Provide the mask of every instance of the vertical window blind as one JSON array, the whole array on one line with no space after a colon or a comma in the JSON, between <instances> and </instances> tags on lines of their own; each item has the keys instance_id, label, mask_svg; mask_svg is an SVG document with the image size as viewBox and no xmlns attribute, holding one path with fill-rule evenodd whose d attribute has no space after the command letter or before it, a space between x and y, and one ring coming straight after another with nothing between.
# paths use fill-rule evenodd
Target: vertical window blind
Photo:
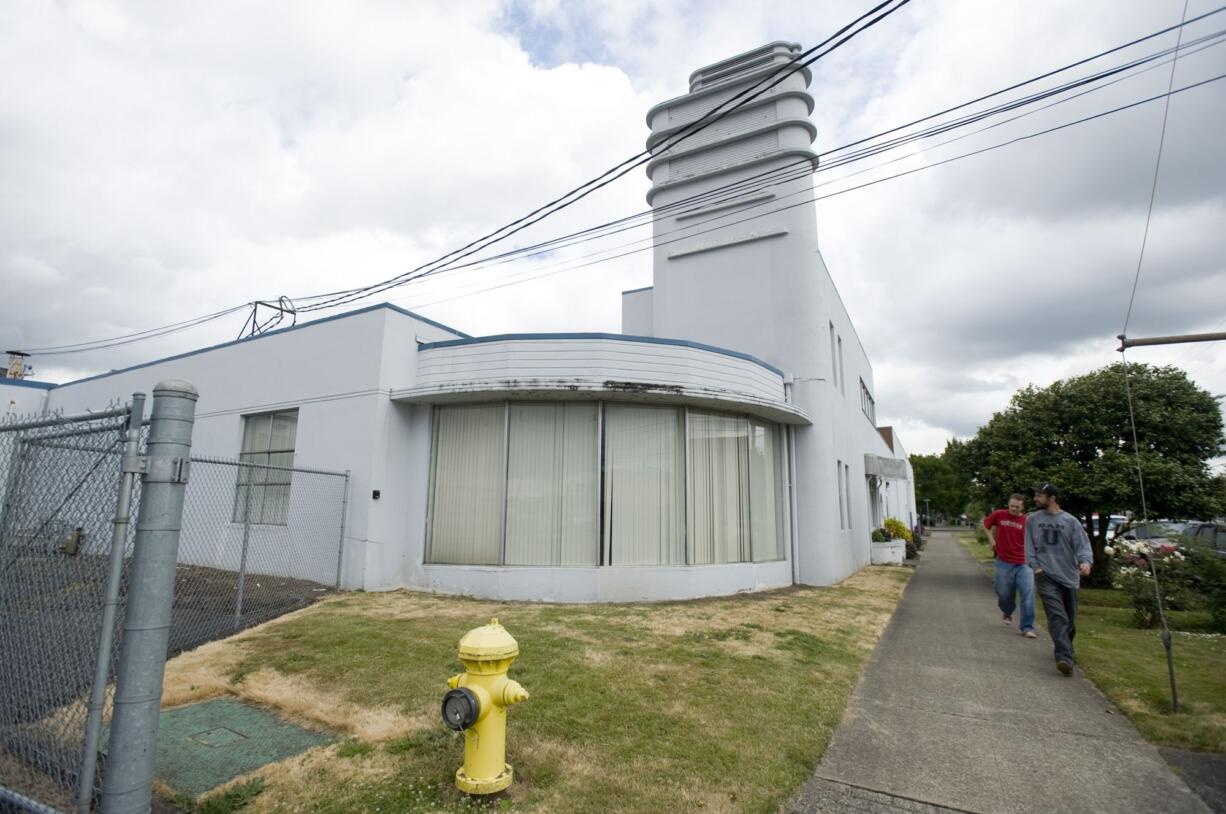
<instances>
[{"instance_id":1,"label":"vertical window blind","mask_svg":"<svg viewBox=\"0 0 1226 814\"><path fill-rule=\"evenodd\" d=\"M512 403L435 407L427 559L428 563L557 566L710 564L784 559L784 496L782 434L776 425L747 417L664 406L592 402Z\"/></svg>"},{"instance_id":2,"label":"vertical window blind","mask_svg":"<svg viewBox=\"0 0 1226 814\"><path fill-rule=\"evenodd\" d=\"M688 493L691 564L705 564L739 562L747 559L749 540L748 420L741 417L689 411L687 437L689 448Z\"/></svg>"},{"instance_id":3,"label":"vertical window blind","mask_svg":"<svg viewBox=\"0 0 1226 814\"><path fill-rule=\"evenodd\" d=\"M684 514L685 510L684 472L685 440L682 411L672 407L656 407L608 404L605 411L605 483L603 495L604 537L609 547L608 563L615 565L664 565L685 564Z\"/></svg>"},{"instance_id":4,"label":"vertical window blind","mask_svg":"<svg viewBox=\"0 0 1226 814\"><path fill-rule=\"evenodd\" d=\"M782 452L782 434L776 425L751 419L749 452L752 559L757 562L784 559L784 518L782 506L785 489L782 475L784 460Z\"/></svg>"},{"instance_id":5,"label":"vertical window blind","mask_svg":"<svg viewBox=\"0 0 1226 814\"><path fill-rule=\"evenodd\" d=\"M521 565L596 565L599 548L599 518L596 498L599 471L596 403L516 404L510 406L507 479L506 537L506 563Z\"/></svg>"},{"instance_id":6,"label":"vertical window blind","mask_svg":"<svg viewBox=\"0 0 1226 814\"><path fill-rule=\"evenodd\" d=\"M431 518L430 562L452 564L495 564L501 561L501 552L505 478L504 441L506 414L503 404L489 404L441 408L435 409L433 459L429 513Z\"/></svg>"},{"instance_id":7,"label":"vertical window blind","mask_svg":"<svg viewBox=\"0 0 1226 814\"><path fill-rule=\"evenodd\" d=\"M847 507L845 493L843 474L843 465L841 460L836 460L836 476L838 492L840 519L840 529L846 529L848 525L847 522Z\"/></svg>"},{"instance_id":8,"label":"vertical window blind","mask_svg":"<svg viewBox=\"0 0 1226 814\"><path fill-rule=\"evenodd\" d=\"M851 505L850 482L850 465L844 464L843 472L844 484L843 490L845 497L847 509L846 513L847 519L847 526L849 529L854 526Z\"/></svg>"}]
</instances>

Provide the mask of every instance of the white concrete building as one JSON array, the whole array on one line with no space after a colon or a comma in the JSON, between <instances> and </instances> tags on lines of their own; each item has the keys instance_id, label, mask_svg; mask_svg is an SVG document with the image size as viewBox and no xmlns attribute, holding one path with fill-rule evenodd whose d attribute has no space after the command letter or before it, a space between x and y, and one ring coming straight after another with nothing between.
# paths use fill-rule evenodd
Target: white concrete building
<instances>
[{"instance_id":1,"label":"white concrete building","mask_svg":"<svg viewBox=\"0 0 1226 814\"><path fill-rule=\"evenodd\" d=\"M74 412L97 407L170 377L190 380L201 391L194 448L200 454L234 457L258 448L276 462L352 471L343 583L358 589L406 587L497 598L592 601L689 598L803 583L829 585L868 563L870 531L888 515L914 523L914 494L906 452L892 430L876 427L872 369L818 251L811 176L815 161L808 71L797 71L751 105L663 152L659 145L709 110L790 62L799 46L776 42L694 73L690 93L651 110L650 201L657 211L653 287L623 294L623 334L527 334L475 337L386 304L45 389L0 379L0 399L21 391L21 406Z\"/></svg>"}]
</instances>

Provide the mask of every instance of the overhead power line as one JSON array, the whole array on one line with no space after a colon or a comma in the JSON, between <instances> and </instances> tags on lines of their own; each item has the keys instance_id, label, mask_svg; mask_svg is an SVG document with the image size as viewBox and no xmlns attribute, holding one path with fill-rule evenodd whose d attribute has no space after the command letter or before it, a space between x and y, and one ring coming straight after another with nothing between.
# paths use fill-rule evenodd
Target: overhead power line
<instances>
[{"instance_id":1,"label":"overhead power line","mask_svg":"<svg viewBox=\"0 0 1226 814\"><path fill-rule=\"evenodd\" d=\"M249 305L243 304L209 314L160 327L89 342L66 345L29 348L27 352L33 355L61 355L116 347L150 339L165 336L216 320L245 309Z\"/></svg>"},{"instance_id":2,"label":"overhead power line","mask_svg":"<svg viewBox=\"0 0 1226 814\"><path fill-rule=\"evenodd\" d=\"M539 221L544 217L570 205L670 148L676 143L708 127L781 82L793 73L825 56L855 36L899 9L907 0L883 12L850 34L843 35L868 18L885 8L890 3L881 3L818 45L804 52L775 79L773 75L761 81L771 83L759 90L755 84L715 108L694 123L694 131L678 133L674 141L662 143L651 150L640 153L574 190L568 195L596 184L569 201L564 196L510 224L514 229L481 245L477 245L508 228L504 227L439 258L391 278L303 308L303 311L318 310L341 304L346 304L399 285L443 263L449 258L462 259ZM1169 27L1009 87L892 129L887 134L1043 79L1156 37L1226 10L1225 5L1177 25ZM566 201L540 218L535 215L561 201ZM840 36L844 36L822 53L815 53ZM876 134L865 139L874 139L884 134Z\"/></svg>"},{"instance_id":3,"label":"overhead power line","mask_svg":"<svg viewBox=\"0 0 1226 814\"><path fill-rule=\"evenodd\" d=\"M960 117L955 121L938 122L920 130L899 135L886 142L869 144L882 136L897 133L919 124L1050 77L1182 27L1172 26L1032 78L909 122L819 153L822 163L817 172L823 172L959 128L1084 86L1088 89L1055 103L1056 105L1130 77L1124 73L1173 53L1169 48L1072 80L1061 85ZM379 291L444 272L503 264L603 238L670 217L696 212L784 184L814 172L807 158L687 198L556 238L461 263L456 260L427 269L407 280L403 274L389 279L395 282ZM262 303L276 312L261 324L254 317L259 305L250 303L159 328L91 342L32 349L31 353L44 355L90 351L127 344L188 329L250 307L254 311L247 321L255 333L275 327L287 314L337 307L353 301L328 302L339 294L348 294L362 289L350 289L346 291L295 297L293 303ZM1218 31L1183 44L1184 51L1201 44L1197 51L1220 43L1226 31ZM961 136L941 142L938 147L1038 112L1032 110ZM1187 25L1226 10L1224 6L1182 23ZM826 44L855 25L855 21L827 40ZM888 5L883 2L856 22ZM884 163L889 164L912 157L908 155ZM876 169L872 167L850 174L857 175ZM786 67L801 70L795 62ZM1108 82L1102 80L1111 76L1120 77Z\"/></svg>"},{"instance_id":4,"label":"overhead power line","mask_svg":"<svg viewBox=\"0 0 1226 814\"><path fill-rule=\"evenodd\" d=\"M432 271L416 279L420 280L439 273L469 269L486 268L545 254L608 237L681 215L697 213L724 203L742 203L736 212L725 217L764 207L809 191L802 190L755 203L751 200L754 194L815 173L808 159L801 159L781 168L776 168L677 202L529 246ZM1013 122L1106 88L1165 64L1161 62L1144 69L1091 87L1081 92L925 148L935 149ZM693 231L698 226L688 226L662 232L657 231L651 236L567 260L559 261L558 265L673 234ZM1082 80L1078 80L1027 98L1027 104L1032 104L1087 84ZM1226 29L1185 44L1185 50L1201 43L1199 50L1224 44ZM892 149L945 132L943 125L914 133L905 140L892 145ZM842 176L841 181L915 156L909 154ZM1129 63L1129 67L1135 67L1171 53L1170 48ZM828 172L853 161L834 161L819 167L817 174ZM1011 103L992 109L994 114L1015 109L1017 105ZM1095 76L1116 75L1118 70L1103 71ZM976 115L972 121L980 121L988 117ZM872 154L866 154L853 159L858 162ZM815 186L825 186L838 181L829 181ZM838 148L821 155L837 153Z\"/></svg>"},{"instance_id":5,"label":"overhead power line","mask_svg":"<svg viewBox=\"0 0 1226 814\"><path fill-rule=\"evenodd\" d=\"M317 310L339 304L346 304L394 286L400 281L453 258L462 259L505 239L572 205L689 138L706 129L765 93L795 73L826 56L908 4L912 0L885 0L843 27L821 43L801 53L791 62L710 110L697 120L650 149L636 154L598 176L532 212L430 262L397 276L303 308L304 311Z\"/></svg>"},{"instance_id":6,"label":"overhead power line","mask_svg":"<svg viewBox=\"0 0 1226 814\"><path fill-rule=\"evenodd\" d=\"M654 240L651 245L541 274L528 279L537 279L565 272L589 267L699 236L805 205L839 196L928 170L964 159L976 156L1099 119L1165 98L1169 95L1163 93L1035 132L908 170L890 175L830 193L806 198L798 202L754 214L664 241ZM1226 79L1225 73L1173 90L1170 96ZM456 297L415 304L416 308L473 295L470 293ZM482 291L495 290L529 280L521 280L516 282L494 285ZM742 215L739 210L732 215Z\"/></svg>"}]
</instances>

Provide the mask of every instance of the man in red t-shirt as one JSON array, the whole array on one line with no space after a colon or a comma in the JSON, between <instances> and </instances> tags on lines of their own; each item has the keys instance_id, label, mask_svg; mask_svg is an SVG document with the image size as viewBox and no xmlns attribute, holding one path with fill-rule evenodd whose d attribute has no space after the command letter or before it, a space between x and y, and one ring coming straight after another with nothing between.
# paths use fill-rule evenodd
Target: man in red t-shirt
<instances>
[{"instance_id":1,"label":"man in red t-shirt","mask_svg":"<svg viewBox=\"0 0 1226 814\"><path fill-rule=\"evenodd\" d=\"M1026 564L1024 544L1026 517L1024 512L1025 500L1021 494L1010 495L1008 509L992 511L984 520L984 526L991 541L996 555L994 584L998 599L998 605L1005 623L1011 625L1013 613L1020 603L1021 616L1019 626L1021 634L1028 638L1038 638L1035 629L1035 583L1033 570Z\"/></svg>"}]
</instances>

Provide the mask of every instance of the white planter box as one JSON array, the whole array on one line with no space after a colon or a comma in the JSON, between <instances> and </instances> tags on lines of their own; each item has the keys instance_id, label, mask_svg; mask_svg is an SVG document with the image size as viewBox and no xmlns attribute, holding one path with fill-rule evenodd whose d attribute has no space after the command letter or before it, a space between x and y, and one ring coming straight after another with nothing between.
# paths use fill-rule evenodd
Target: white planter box
<instances>
[{"instance_id":1,"label":"white planter box","mask_svg":"<svg viewBox=\"0 0 1226 814\"><path fill-rule=\"evenodd\" d=\"M903 565L905 558L905 540L895 539L887 542L872 542L870 555L872 565Z\"/></svg>"}]
</instances>

